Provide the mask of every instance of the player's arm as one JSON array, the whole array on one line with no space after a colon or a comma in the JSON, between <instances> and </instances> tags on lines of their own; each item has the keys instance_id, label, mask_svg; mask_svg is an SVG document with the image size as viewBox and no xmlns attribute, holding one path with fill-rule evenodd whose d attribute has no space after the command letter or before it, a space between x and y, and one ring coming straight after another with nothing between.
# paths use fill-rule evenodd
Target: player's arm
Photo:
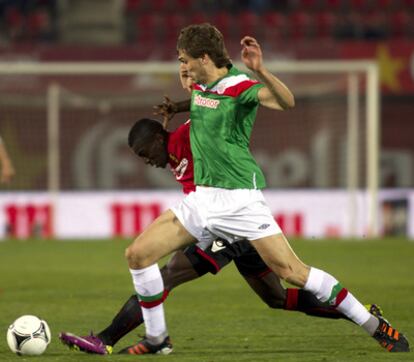
<instances>
[{"instance_id":1,"label":"player's arm","mask_svg":"<svg viewBox=\"0 0 414 362\"><path fill-rule=\"evenodd\" d=\"M154 107L154 114L163 116L163 125L166 130L169 122L173 117L177 113L185 112L190 110L191 99L186 100L178 102L174 102L170 100L168 96L164 96L164 100L162 104ZM180 66L179 75L181 84L183 88L191 94L192 88L192 79L188 75L188 73Z\"/></svg>"},{"instance_id":2,"label":"player's arm","mask_svg":"<svg viewBox=\"0 0 414 362\"><path fill-rule=\"evenodd\" d=\"M163 103L158 105L154 106L154 115L160 115L163 119L163 127L166 129L168 126L169 121L173 118L176 113L179 113L189 111L190 109L191 100L190 99L178 102L172 101L168 96L164 96Z\"/></svg>"},{"instance_id":3,"label":"player's arm","mask_svg":"<svg viewBox=\"0 0 414 362\"><path fill-rule=\"evenodd\" d=\"M256 40L250 36L246 36L241 41L242 48L241 57L244 63L265 86L258 91L258 96L260 104L268 108L282 110L293 108L295 104L294 97L292 93L284 83L265 68L263 64L263 55L260 46Z\"/></svg>"},{"instance_id":4,"label":"player's arm","mask_svg":"<svg viewBox=\"0 0 414 362\"><path fill-rule=\"evenodd\" d=\"M0 180L1 183L8 183L15 174L15 171L11 160L8 154L5 146L0 137L0 165L1 169Z\"/></svg>"}]
</instances>

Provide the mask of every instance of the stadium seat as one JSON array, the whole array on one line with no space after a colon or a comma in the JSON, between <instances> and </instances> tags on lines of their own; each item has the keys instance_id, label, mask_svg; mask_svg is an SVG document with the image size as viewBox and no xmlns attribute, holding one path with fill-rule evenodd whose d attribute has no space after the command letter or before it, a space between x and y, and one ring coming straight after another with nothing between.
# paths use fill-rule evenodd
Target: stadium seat
<instances>
[{"instance_id":1,"label":"stadium seat","mask_svg":"<svg viewBox=\"0 0 414 362\"><path fill-rule=\"evenodd\" d=\"M298 11L290 14L289 17L290 27L290 31L291 37L297 40L308 38L312 37L315 33L315 29L312 16L308 13L304 11Z\"/></svg>"},{"instance_id":2,"label":"stadium seat","mask_svg":"<svg viewBox=\"0 0 414 362\"><path fill-rule=\"evenodd\" d=\"M299 11L315 11L320 10L323 5L321 0L298 0L297 3L296 9Z\"/></svg>"},{"instance_id":3,"label":"stadium seat","mask_svg":"<svg viewBox=\"0 0 414 362\"><path fill-rule=\"evenodd\" d=\"M388 11L397 8L399 5L399 1L397 0L376 0L375 4L378 9L382 11Z\"/></svg>"},{"instance_id":4,"label":"stadium seat","mask_svg":"<svg viewBox=\"0 0 414 362\"><path fill-rule=\"evenodd\" d=\"M5 21L9 37L14 40L17 40L22 37L24 28L24 18L23 14L16 8L14 7L10 7L6 9L5 14Z\"/></svg>"},{"instance_id":5,"label":"stadium seat","mask_svg":"<svg viewBox=\"0 0 414 362\"><path fill-rule=\"evenodd\" d=\"M340 11L345 5L343 0L325 0L324 8L327 10L332 11Z\"/></svg>"},{"instance_id":6,"label":"stadium seat","mask_svg":"<svg viewBox=\"0 0 414 362\"><path fill-rule=\"evenodd\" d=\"M410 10L410 11L414 9L414 0L401 0L402 2L402 4L401 4L404 9L409 10Z\"/></svg>"},{"instance_id":7,"label":"stadium seat","mask_svg":"<svg viewBox=\"0 0 414 362\"><path fill-rule=\"evenodd\" d=\"M168 2L167 0L150 0L150 6L151 10L159 13L163 12L167 10Z\"/></svg>"},{"instance_id":8,"label":"stadium seat","mask_svg":"<svg viewBox=\"0 0 414 362\"><path fill-rule=\"evenodd\" d=\"M389 25L386 20L386 14L382 11L371 11L366 13L362 16L363 28L363 38L366 40L382 40L388 37L389 33Z\"/></svg>"},{"instance_id":9,"label":"stadium seat","mask_svg":"<svg viewBox=\"0 0 414 362\"><path fill-rule=\"evenodd\" d=\"M136 28L137 40L138 42L147 43L158 41L160 33L160 19L158 15L152 12L147 12L149 13L144 13L139 15L136 20Z\"/></svg>"},{"instance_id":10,"label":"stadium seat","mask_svg":"<svg viewBox=\"0 0 414 362\"><path fill-rule=\"evenodd\" d=\"M234 35L238 38L240 38L246 35L251 35L258 39L262 38L261 32L262 28L259 23L260 23L258 15L250 11L241 11L237 16L236 21L238 25L239 34Z\"/></svg>"},{"instance_id":11,"label":"stadium seat","mask_svg":"<svg viewBox=\"0 0 414 362\"><path fill-rule=\"evenodd\" d=\"M263 15L264 29L264 37L265 41L269 42L273 42L275 40L281 39L285 40L287 35L289 34L289 24L286 17L285 13L273 12L269 12Z\"/></svg>"},{"instance_id":12,"label":"stadium seat","mask_svg":"<svg viewBox=\"0 0 414 362\"><path fill-rule=\"evenodd\" d=\"M389 23L390 33L391 37L397 39L402 39L407 37L409 32L409 29L411 24L409 23L414 19L411 19L408 13L404 10L399 10L401 11L394 12L391 14L389 18L390 24Z\"/></svg>"},{"instance_id":13,"label":"stadium seat","mask_svg":"<svg viewBox=\"0 0 414 362\"><path fill-rule=\"evenodd\" d=\"M225 39L232 38L233 38L234 31L234 26L238 26L235 24L233 24L233 19L232 15L225 11L220 11L214 14L213 13L211 20L212 24L216 26L222 33Z\"/></svg>"},{"instance_id":14,"label":"stadium seat","mask_svg":"<svg viewBox=\"0 0 414 362\"><path fill-rule=\"evenodd\" d=\"M328 11L322 11L314 14L315 26L315 36L318 38L325 39L333 37L335 25L337 20L336 17L336 13Z\"/></svg>"},{"instance_id":15,"label":"stadium seat","mask_svg":"<svg viewBox=\"0 0 414 362\"><path fill-rule=\"evenodd\" d=\"M162 17L161 21L163 24L164 31L163 32L163 38L168 42L171 40L175 42L177 38L178 34L182 27L186 25L188 25L185 18L183 14L177 13L168 13Z\"/></svg>"},{"instance_id":16,"label":"stadium seat","mask_svg":"<svg viewBox=\"0 0 414 362\"><path fill-rule=\"evenodd\" d=\"M141 7L143 2L142 0L127 0L125 4L125 11L130 12L134 12L138 11Z\"/></svg>"},{"instance_id":17,"label":"stadium seat","mask_svg":"<svg viewBox=\"0 0 414 362\"><path fill-rule=\"evenodd\" d=\"M189 16L189 24L199 24L211 21L209 19L209 18L205 12L193 11Z\"/></svg>"}]
</instances>

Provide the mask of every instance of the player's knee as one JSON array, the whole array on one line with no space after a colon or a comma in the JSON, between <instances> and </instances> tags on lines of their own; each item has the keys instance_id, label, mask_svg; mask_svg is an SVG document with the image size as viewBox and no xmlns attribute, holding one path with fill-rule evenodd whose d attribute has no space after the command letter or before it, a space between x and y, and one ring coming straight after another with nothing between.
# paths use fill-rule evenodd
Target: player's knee
<instances>
[{"instance_id":1,"label":"player's knee","mask_svg":"<svg viewBox=\"0 0 414 362\"><path fill-rule=\"evenodd\" d=\"M132 243L125 251L125 258L127 259L128 265L130 269L141 269L146 267L150 265L150 263L145 259L144 254L139 252L139 248L138 248L133 244Z\"/></svg>"},{"instance_id":2,"label":"player's knee","mask_svg":"<svg viewBox=\"0 0 414 362\"><path fill-rule=\"evenodd\" d=\"M304 287L306 283L308 275L308 271L307 267L301 268L293 268L289 265L286 267L281 269L279 273L278 274L281 279L300 288Z\"/></svg>"}]
</instances>

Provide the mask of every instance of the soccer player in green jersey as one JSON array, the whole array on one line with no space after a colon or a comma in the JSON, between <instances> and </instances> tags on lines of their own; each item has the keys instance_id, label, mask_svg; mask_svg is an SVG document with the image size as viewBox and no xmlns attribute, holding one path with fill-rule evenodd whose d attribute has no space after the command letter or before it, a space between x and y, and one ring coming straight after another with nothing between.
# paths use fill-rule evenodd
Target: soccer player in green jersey
<instances>
[{"instance_id":1,"label":"soccer player in green jersey","mask_svg":"<svg viewBox=\"0 0 414 362\"><path fill-rule=\"evenodd\" d=\"M364 329L389 351L410 351L407 339L383 319L370 314L359 301L330 274L305 264L297 257L271 214L260 190L266 186L262 172L249 151L249 141L258 105L277 110L285 110L294 107L294 97L288 88L264 67L261 47L254 38L247 36L241 40L242 49L241 54L242 61L253 73L257 80L251 78L234 67L225 48L222 34L211 24L200 24L186 27L180 33L177 44L178 58L185 70L194 81L190 111L191 124L190 139L194 162L194 175L196 191L189 194L181 203L162 214L126 249L126 256L135 288L141 303L146 329L146 337L135 346L146 353L168 353L173 350L169 339L163 309L163 284L157 261L173 251L198 241L207 248L218 236L230 243L244 239L249 240L269 267L282 279L313 294L321 301L334 307Z\"/></svg>"}]
</instances>

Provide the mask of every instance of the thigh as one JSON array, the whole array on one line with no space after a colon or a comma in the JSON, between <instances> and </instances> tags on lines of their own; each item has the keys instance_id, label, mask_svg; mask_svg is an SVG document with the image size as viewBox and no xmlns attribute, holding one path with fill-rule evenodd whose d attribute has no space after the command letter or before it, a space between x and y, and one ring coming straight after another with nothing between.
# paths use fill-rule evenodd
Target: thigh
<instances>
[{"instance_id":1,"label":"thigh","mask_svg":"<svg viewBox=\"0 0 414 362\"><path fill-rule=\"evenodd\" d=\"M260 278L265 275L270 271L271 271L269 267L263 260L258 253L256 249L252 246L250 242L245 240L232 244L232 245L240 247L240 253L234 258L234 262L240 274L246 277Z\"/></svg>"},{"instance_id":2,"label":"thigh","mask_svg":"<svg viewBox=\"0 0 414 362\"><path fill-rule=\"evenodd\" d=\"M207 273L216 274L223 268L230 263L242 253L245 248L241 243L235 243L231 244L225 240L217 237L207 248L202 248L201 244L192 245L186 248L184 252L191 262L194 268L200 276Z\"/></svg>"},{"instance_id":3,"label":"thigh","mask_svg":"<svg viewBox=\"0 0 414 362\"><path fill-rule=\"evenodd\" d=\"M300 260L294 252L283 234L272 235L251 241L251 242L267 265L281 278L287 280L288 282L300 287L304 286L307 280L309 272L309 267Z\"/></svg>"},{"instance_id":4,"label":"thigh","mask_svg":"<svg viewBox=\"0 0 414 362\"><path fill-rule=\"evenodd\" d=\"M162 214L147 228L134 240L127 250L127 256L131 268L144 268L153 264L163 257L178 249L195 242L195 238L187 231L175 215L171 210L167 210Z\"/></svg>"}]
</instances>

